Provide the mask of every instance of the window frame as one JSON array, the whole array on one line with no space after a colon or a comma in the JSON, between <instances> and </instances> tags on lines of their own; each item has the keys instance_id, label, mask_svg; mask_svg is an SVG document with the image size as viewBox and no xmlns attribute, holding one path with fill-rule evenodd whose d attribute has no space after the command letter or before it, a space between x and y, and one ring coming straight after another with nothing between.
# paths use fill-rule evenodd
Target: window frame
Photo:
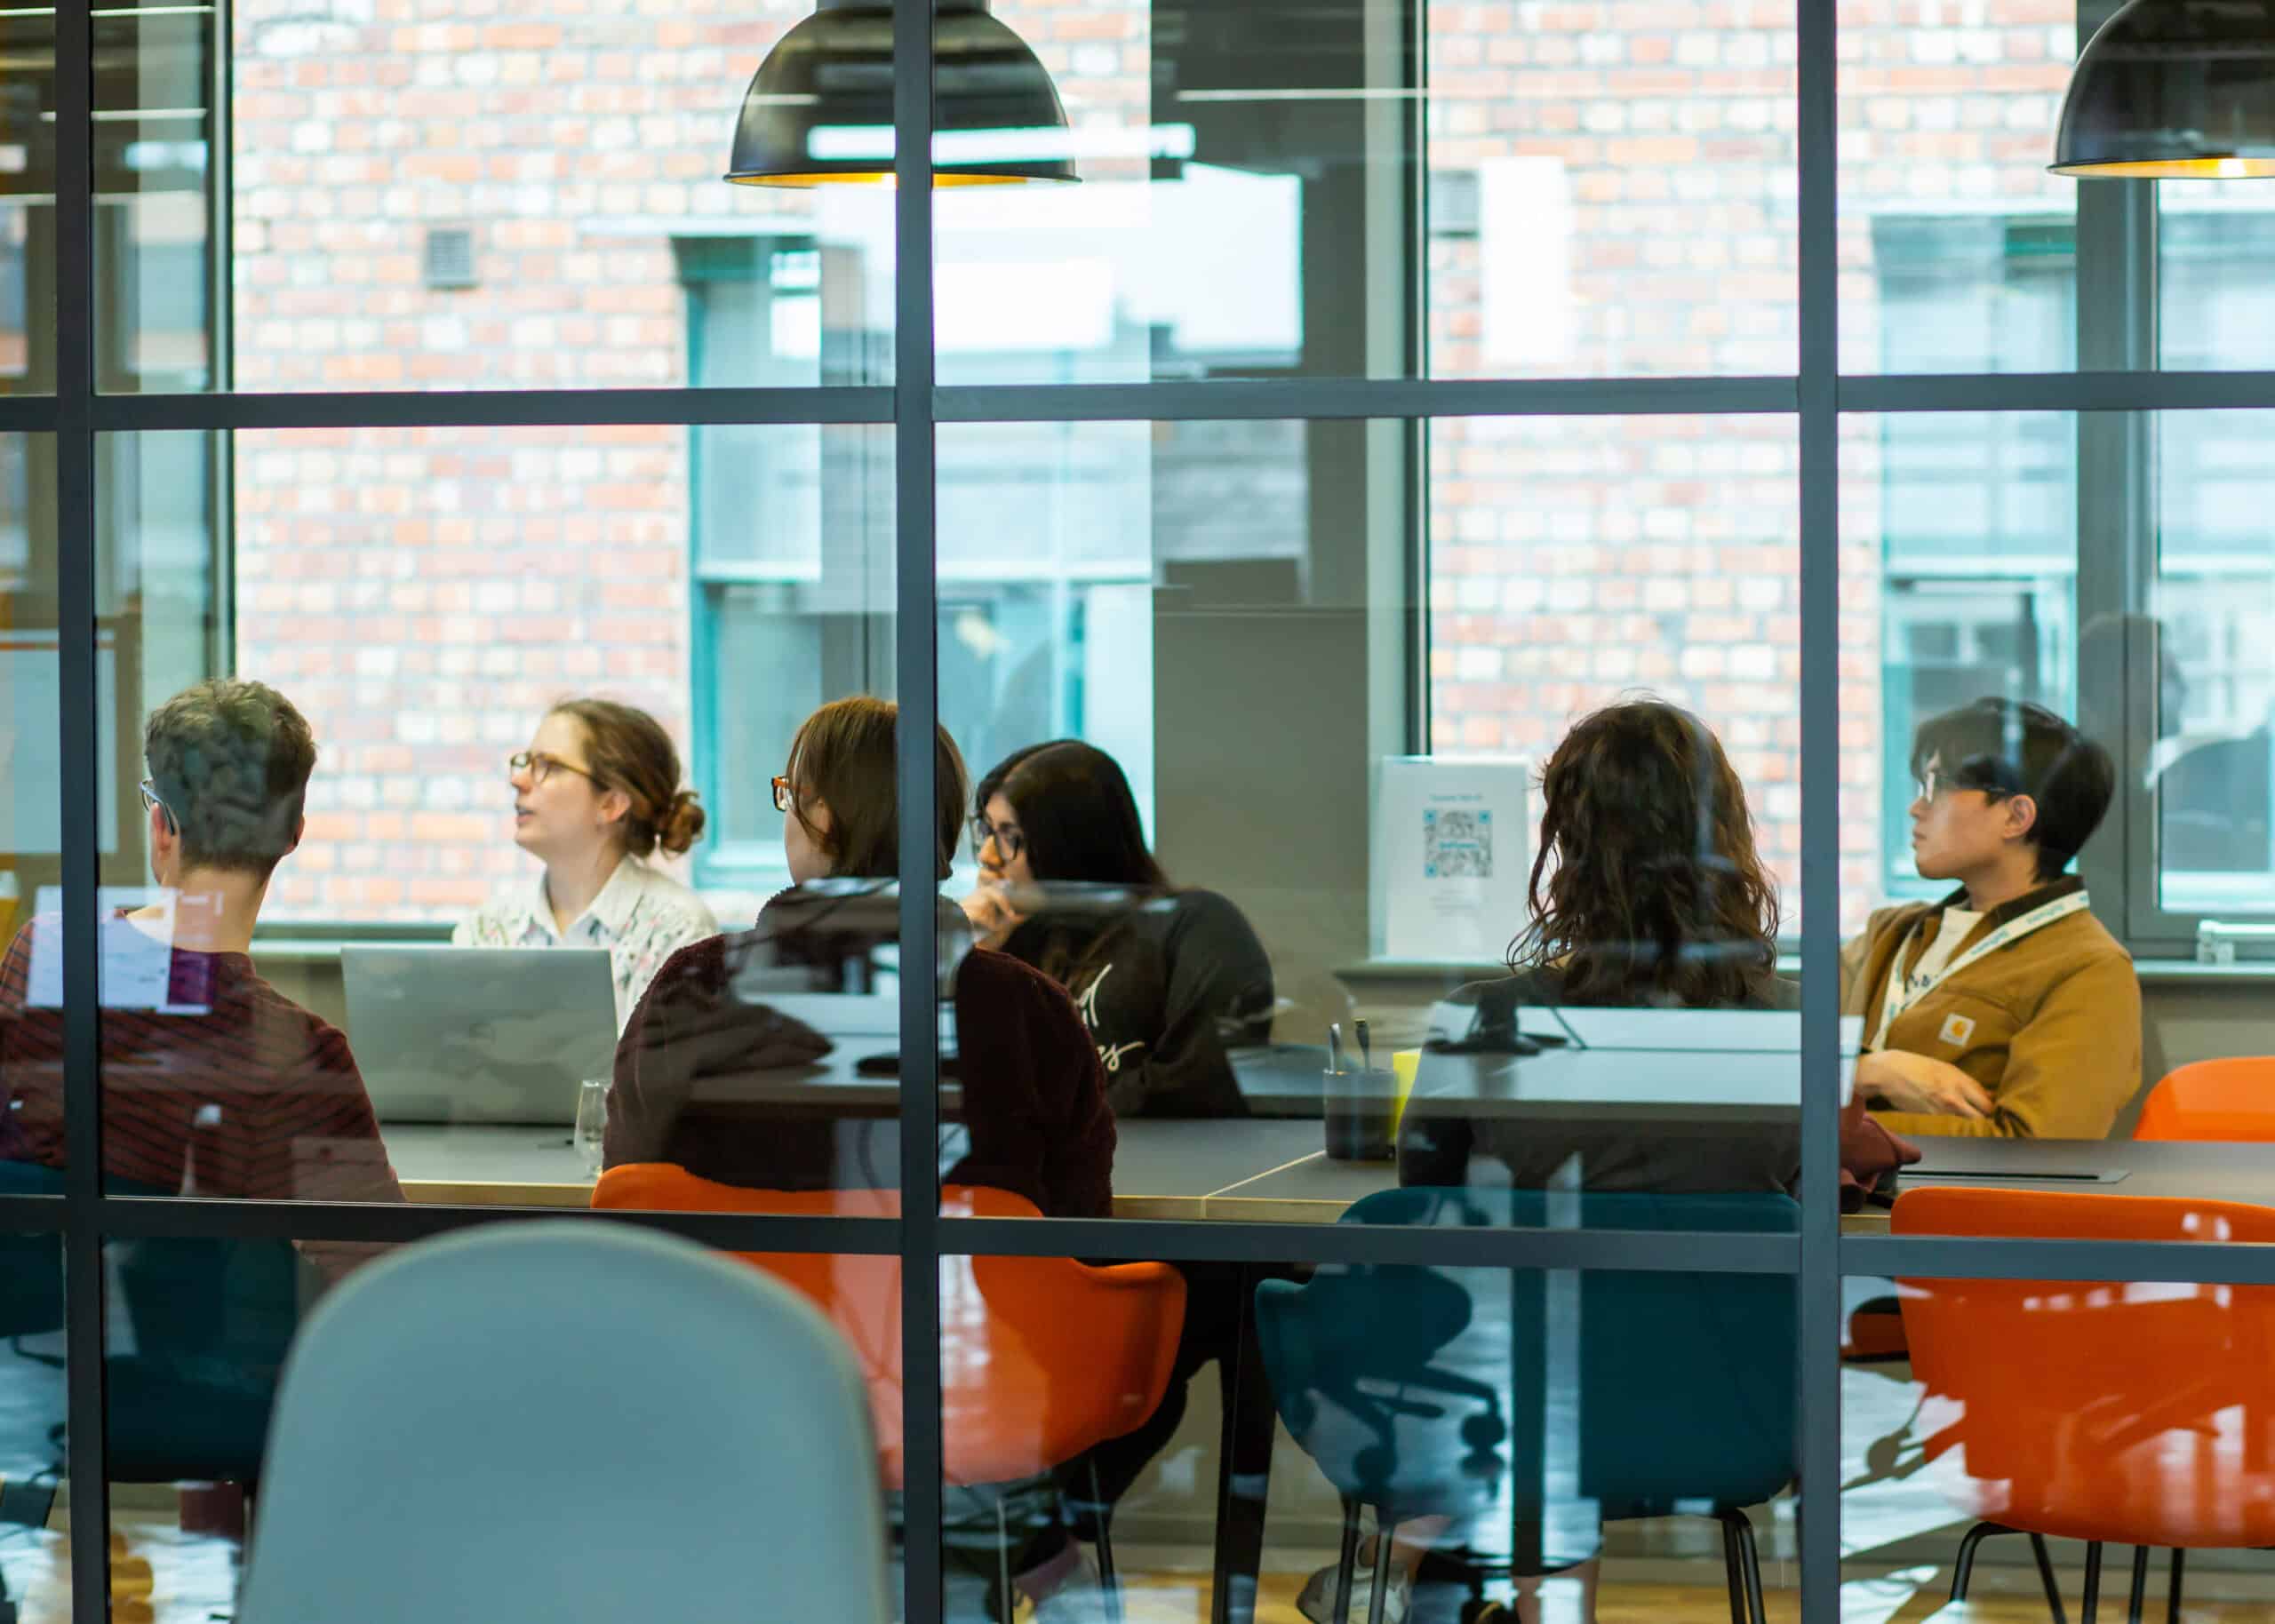
<instances>
[{"instance_id":1,"label":"window frame","mask_svg":"<svg viewBox=\"0 0 2275 1624\"><path fill-rule=\"evenodd\" d=\"M1109 386L936 386L931 273L931 0L898 0L893 15L896 194L897 268L892 387L501 391L495 394L115 396L97 387L93 296L100 289L92 154L93 55L89 8L75 0L57 10L55 284L59 290L55 394L0 399L0 432L52 436L60 612L67 1174L64 1197L0 1197L0 1227L66 1237L68 1421L76 1459L100 1463L105 1439L103 1248L122 1237L228 1235L397 1242L500 1221L633 1222L723 1248L898 1255L905 1393L918 1423L906 1429L906 1620L935 1624L940 1613L941 1439L938 1426L942 1373L935 1261L945 1254L1782 1274L1797 1282L1800 1609L1810 1624L1840 1615L1840 1318L1843 1278L1899 1276L2275 1283L2275 1246L1840 1236L1836 1097L1830 1085L1804 1088L1802 1222L1797 1236L1416 1229L1207 1221L942 1219L938 1214L936 856L924 819L901 820L901 1218L866 1220L204 1201L116 1197L103 1189L99 1002L97 440L106 433L290 427L495 427L719 423L890 425L896 457L894 679L904 712L898 782L914 805L931 799L938 706L937 430L945 422L1269 418L1369 418L1412 430L1432 417L1770 413L1794 417L1800 431L1803 1062L1813 1086L1840 1071L1837 905L1840 888L1840 418L1847 411L2075 411L2093 451L2136 474L2148 465L2105 442L2152 411L2275 406L2275 372L2175 375L2153 372L2153 231L2119 219L2138 183L2095 182L2080 192L2080 291L2113 280L2133 323L2069 374L1849 377L1839 369L1837 16L1832 0L1799 0L1794 42L1799 346L1792 372L1752 378L1489 380L1327 377ZM2146 524L2138 476L2081 522L2079 609L2137 601ZM72 1617L100 1624L108 1617L108 1540L98 1535L72 1542ZM2111 902L2131 910L2123 858L2147 832L2130 796L2096 864L2119 860ZM1418 3L1369 13L1385 49L1423 59ZM97 1469L74 1475L72 1514L84 1531L108 1526L107 1475ZM2126 543L2088 551L2088 522ZM1413 716L1412 692L1381 701Z\"/></svg>"}]
</instances>

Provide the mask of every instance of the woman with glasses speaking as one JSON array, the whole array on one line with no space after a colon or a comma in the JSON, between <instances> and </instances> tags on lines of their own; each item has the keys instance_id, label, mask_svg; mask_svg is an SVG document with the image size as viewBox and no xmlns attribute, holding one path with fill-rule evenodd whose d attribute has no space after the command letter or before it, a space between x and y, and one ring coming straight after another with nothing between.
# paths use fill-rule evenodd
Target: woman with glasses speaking
<instances>
[{"instance_id":1,"label":"woman with glasses speaking","mask_svg":"<svg viewBox=\"0 0 2275 1624\"><path fill-rule=\"evenodd\" d=\"M481 947L604 947L610 951L619 1031L664 962L682 946L719 934L714 915L695 893L646 861L659 849L671 857L687 853L706 821L694 792L682 785L680 760L669 736L651 716L629 705L590 697L564 700L546 714L527 748L508 760L516 845L543 864L539 874L503 888L455 929L454 944Z\"/></svg>"}]
</instances>

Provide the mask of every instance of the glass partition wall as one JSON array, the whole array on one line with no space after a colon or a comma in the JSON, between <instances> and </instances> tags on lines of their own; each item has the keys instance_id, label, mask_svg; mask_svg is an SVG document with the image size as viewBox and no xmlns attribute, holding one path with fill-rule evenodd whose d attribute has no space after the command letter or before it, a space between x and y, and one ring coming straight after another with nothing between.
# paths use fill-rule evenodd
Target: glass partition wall
<instances>
[{"instance_id":1,"label":"glass partition wall","mask_svg":"<svg viewBox=\"0 0 2275 1624\"><path fill-rule=\"evenodd\" d=\"M2093 914L2158 988L2203 946L2246 989L2271 889L2267 544L2249 522L2268 415L2258 181L2073 180L2045 173L2070 65L2103 13L2061 7L1441 5L1400 0L824 7L858 93L826 119L771 79L802 6L340 12L216 4L10 12L0 119L0 547L12 547L0 1222L22 1254L24 1433L0 1517L37 1532L0 1570L42 1619L229 1610L276 1366L306 1311L375 1253L469 1226L541 1217L640 1224L754 1257L828 1301L873 1382L903 1620L1108 1616L1234 1620L1381 1616L1921 1617L2002 1480L1928 1425L1997 1383L1867 1363L1891 1326L2063 1323L2087 1341L2275 1288L2275 1256L2224 1218L2081 1239L2011 1213L1906 1221L1843 1194L1860 1162L1842 951L1888 905L1942 900L1913 845L1920 723L1978 699L2043 705L2115 761L2107 815L2077 857ZM1723 899L1688 991L1587 990L1579 961L1648 927L1600 906L1605 880L1672 872ZM265 1335L188 1349L238 1425L152 1465L154 1400L153 1349L225 1306ZM2256 1150L2059 1175L2249 1202ZM250 726L278 778L235 818L182 743ZM1648 745L1671 775L1581 800L1571 773ZM2204 1050L2151 1014L2137 1081ZM2231 1607L2264 1583L2247 1553L2195 1580ZM1989 1542L1979 1583L2037 1583L2029 1548Z\"/></svg>"}]
</instances>

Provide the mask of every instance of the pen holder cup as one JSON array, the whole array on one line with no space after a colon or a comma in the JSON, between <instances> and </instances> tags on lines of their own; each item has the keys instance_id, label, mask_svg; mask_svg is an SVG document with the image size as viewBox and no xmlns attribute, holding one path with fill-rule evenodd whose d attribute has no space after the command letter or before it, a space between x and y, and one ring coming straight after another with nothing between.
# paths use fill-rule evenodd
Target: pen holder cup
<instances>
[{"instance_id":1,"label":"pen holder cup","mask_svg":"<svg viewBox=\"0 0 2275 1624\"><path fill-rule=\"evenodd\" d=\"M1342 1161L1388 1161L1394 1158L1394 1124L1399 1103L1397 1081L1393 1071L1383 1069L1349 1069L1321 1073L1325 1153L1329 1159Z\"/></svg>"}]
</instances>

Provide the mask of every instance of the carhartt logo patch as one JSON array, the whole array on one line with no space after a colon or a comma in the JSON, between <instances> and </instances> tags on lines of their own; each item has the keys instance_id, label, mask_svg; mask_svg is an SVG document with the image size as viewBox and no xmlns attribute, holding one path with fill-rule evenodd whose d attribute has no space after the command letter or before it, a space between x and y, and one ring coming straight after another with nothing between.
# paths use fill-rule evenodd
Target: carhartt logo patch
<instances>
[{"instance_id":1,"label":"carhartt logo patch","mask_svg":"<svg viewBox=\"0 0 2275 1624\"><path fill-rule=\"evenodd\" d=\"M1941 1029L1940 1037L1942 1042L1949 1046L1963 1047L1972 1039L1976 1028L1975 1021L1960 1015L1953 1014L1948 1015Z\"/></svg>"}]
</instances>

